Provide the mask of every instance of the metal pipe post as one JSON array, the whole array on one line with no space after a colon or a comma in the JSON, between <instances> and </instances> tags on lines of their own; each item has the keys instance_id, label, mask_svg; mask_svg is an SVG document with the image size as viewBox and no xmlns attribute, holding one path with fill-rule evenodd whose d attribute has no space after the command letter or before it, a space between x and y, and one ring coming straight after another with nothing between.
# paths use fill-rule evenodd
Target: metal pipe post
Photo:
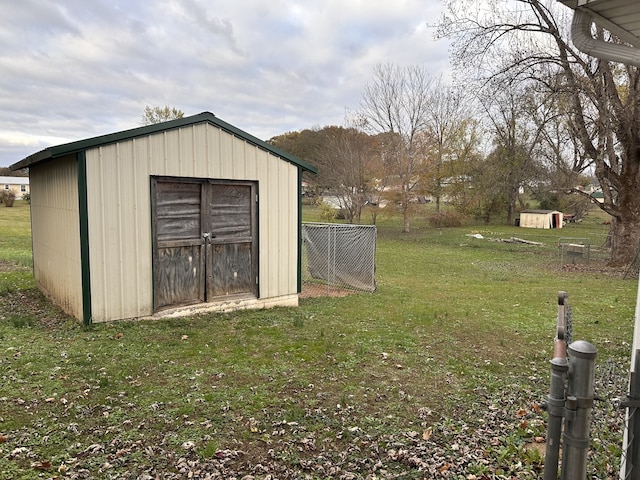
<instances>
[{"instance_id":1,"label":"metal pipe post","mask_svg":"<svg viewBox=\"0 0 640 480\"><path fill-rule=\"evenodd\" d=\"M563 422L565 402L565 379L569 367L566 358L555 357L551 362L551 382L550 393L547 398L546 409L548 413L548 417L544 471L544 480L557 480L559 461L559 453Z\"/></svg>"},{"instance_id":2,"label":"metal pipe post","mask_svg":"<svg viewBox=\"0 0 640 480\"><path fill-rule=\"evenodd\" d=\"M595 367L596 347L585 341L575 341L568 348L568 354L570 366L567 396L565 406L565 423L563 447L562 472L561 480L585 480L586 476L587 457L590 436L589 431L594 395Z\"/></svg>"},{"instance_id":3,"label":"metal pipe post","mask_svg":"<svg viewBox=\"0 0 640 480\"><path fill-rule=\"evenodd\" d=\"M565 402L565 385L568 368L565 337L565 305L567 294L561 291L558 296L558 312L556 336L554 342L553 358L551 362L551 378L550 391L545 406L548 413L547 432L544 471L544 480L557 480L559 461L559 453L563 422Z\"/></svg>"}]
</instances>

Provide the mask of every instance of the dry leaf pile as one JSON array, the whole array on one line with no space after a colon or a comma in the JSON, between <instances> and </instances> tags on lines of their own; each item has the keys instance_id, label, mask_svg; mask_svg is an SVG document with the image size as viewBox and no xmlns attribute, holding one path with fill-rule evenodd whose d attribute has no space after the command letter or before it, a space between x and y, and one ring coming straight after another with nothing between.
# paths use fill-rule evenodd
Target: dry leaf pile
<instances>
[{"instance_id":1,"label":"dry leaf pile","mask_svg":"<svg viewBox=\"0 0 640 480\"><path fill-rule=\"evenodd\" d=\"M170 425L166 432L154 432L163 414L163 405L156 405L157 418L135 425L123 420L120 431L101 432L111 441L86 444L82 435L78 434L76 446L59 466L37 457L30 446L34 436L48 435L46 431L25 430L4 435L0 447L4 454L17 461L30 463L36 477L74 479L111 478L148 480L161 479L324 479L371 479L449 478L466 480L542 478L546 415L539 405L546 395L546 378L531 376L525 386L520 382L507 385L498 395L478 386L472 401L467 400L449 417L438 417L426 407L416 407L414 427L401 431L385 430L385 419L364 419L353 406L343 405L306 411L305 418L313 418L313 424L325 422L328 428L318 431L308 430L304 419L295 422L278 419L278 410L267 413L261 419L237 417L237 447L207 451L207 434L178 445L172 443L172 429L194 426L187 418ZM606 471L609 478L616 478L624 417L617 407L617 395L625 389L625 366L606 360L597 370L598 400L594 409L589 471ZM202 421L197 431L215 431L215 425ZM74 422L60 423L70 436L74 434ZM103 406L85 414L95 414L107 407ZM593 474L590 478L607 478Z\"/></svg>"}]
</instances>

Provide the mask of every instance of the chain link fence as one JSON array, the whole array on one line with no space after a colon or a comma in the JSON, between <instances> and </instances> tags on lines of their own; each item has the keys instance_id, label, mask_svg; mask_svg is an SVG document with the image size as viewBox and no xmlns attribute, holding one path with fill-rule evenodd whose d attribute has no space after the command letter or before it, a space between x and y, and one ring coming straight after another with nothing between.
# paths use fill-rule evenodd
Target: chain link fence
<instances>
[{"instance_id":1,"label":"chain link fence","mask_svg":"<svg viewBox=\"0 0 640 480\"><path fill-rule=\"evenodd\" d=\"M559 237L557 242L559 266L561 270L569 270L580 267L587 268L591 265L594 268L607 263L611 259L612 245L612 239L606 235L593 235L589 238Z\"/></svg>"},{"instance_id":2,"label":"chain link fence","mask_svg":"<svg viewBox=\"0 0 640 480\"><path fill-rule=\"evenodd\" d=\"M352 291L374 292L376 288L375 277L375 258L377 230L375 226L363 225L313 223L302 223L302 230L303 247L302 252L302 296L344 295Z\"/></svg>"}]
</instances>

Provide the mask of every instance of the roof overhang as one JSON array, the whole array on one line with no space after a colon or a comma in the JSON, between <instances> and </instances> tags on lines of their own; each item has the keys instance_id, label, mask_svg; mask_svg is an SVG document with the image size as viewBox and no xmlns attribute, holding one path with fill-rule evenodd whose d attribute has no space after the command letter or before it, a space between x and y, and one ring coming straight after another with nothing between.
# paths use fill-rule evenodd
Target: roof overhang
<instances>
[{"instance_id":1,"label":"roof overhang","mask_svg":"<svg viewBox=\"0 0 640 480\"><path fill-rule=\"evenodd\" d=\"M558 0L563 4L573 9L574 13L571 32L574 45L581 51L597 58L636 66L640 66L640 2L636 0ZM604 41L593 37L591 30L593 22L603 27L628 45Z\"/></svg>"},{"instance_id":2,"label":"roof overhang","mask_svg":"<svg viewBox=\"0 0 640 480\"><path fill-rule=\"evenodd\" d=\"M199 114L165 122L123 131L50 147L35 153L10 166L11 171L30 167L47 161L105 145L123 141L160 132L192 125L198 123L207 122L215 126L297 166L303 170L313 173L317 173L317 168L303 160L296 157L247 133L220 119L210 112L204 112Z\"/></svg>"}]
</instances>

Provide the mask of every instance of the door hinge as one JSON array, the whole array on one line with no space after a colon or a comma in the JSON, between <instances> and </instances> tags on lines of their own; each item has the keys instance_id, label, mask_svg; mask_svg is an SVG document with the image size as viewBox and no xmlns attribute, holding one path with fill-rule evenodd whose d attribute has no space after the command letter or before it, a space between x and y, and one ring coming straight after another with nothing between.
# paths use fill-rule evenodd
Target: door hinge
<instances>
[{"instance_id":1,"label":"door hinge","mask_svg":"<svg viewBox=\"0 0 640 480\"><path fill-rule=\"evenodd\" d=\"M255 198L255 202L258 203L259 203L259 196L256 192Z\"/></svg>"},{"instance_id":2,"label":"door hinge","mask_svg":"<svg viewBox=\"0 0 640 480\"><path fill-rule=\"evenodd\" d=\"M259 283L259 278L260 277L256 276L256 282L255 282L257 286Z\"/></svg>"}]
</instances>

